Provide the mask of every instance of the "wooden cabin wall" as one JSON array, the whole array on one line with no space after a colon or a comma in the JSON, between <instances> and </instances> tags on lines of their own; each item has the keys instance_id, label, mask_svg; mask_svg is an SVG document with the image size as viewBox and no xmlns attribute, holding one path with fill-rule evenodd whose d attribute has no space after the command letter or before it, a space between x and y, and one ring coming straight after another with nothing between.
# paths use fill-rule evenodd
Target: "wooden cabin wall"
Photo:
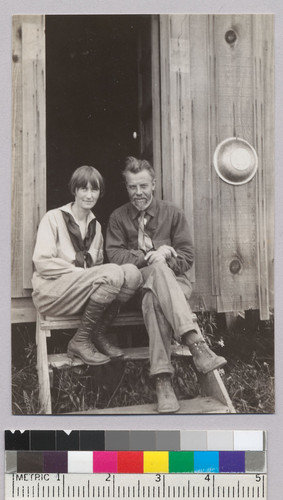
<instances>
[{"instance_id":1,"label":"wooden cabin wall","mask_svg":"<svg viewBox=\"0 0 283 500\"><path fill-rule=\"evenodd\" d=\"M273 17L264 15L175 15L160 17L162 130L163 196L183 208L193 229L196 255L195 264L196 281L192 308L215 309L219 312L260 309L261 319L268 319L270 304L270 271L272 267L273 225L273 84ZM214 150L220 142L229 137L239 137L246 140L255 147L259 158L258 174L249 182L239 186L233 186L222 181L215 172L212 161ZM233 29L237 40L230 44L224 36Z\"/></svg>"},{"instance_id":2,"label":"wooden cabin wall","mask_svg":"<svg viewBox=\"0 0 283 500\"><path fill-rule=\"evenodd\" d=\"M27 321L28 319L25 313L26 298L31 296L32 256L38 224L45 211L46 186L45 107L45 47L44 16L13 16L13 96L12 133L12 239L11 243L12 263L12 290L13 306L14 319Z\"/></svg>"}]
</instances>

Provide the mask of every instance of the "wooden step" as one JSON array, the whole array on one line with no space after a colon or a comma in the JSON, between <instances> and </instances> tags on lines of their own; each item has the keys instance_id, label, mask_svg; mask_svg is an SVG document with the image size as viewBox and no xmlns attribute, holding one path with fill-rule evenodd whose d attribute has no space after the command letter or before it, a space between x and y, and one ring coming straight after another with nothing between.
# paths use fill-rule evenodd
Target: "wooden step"
<instances>
[{"instance_id":1,"label":"wooden step","mask_svg":"<svg viewBox=\"0 0 283 500\"><path fill-rule=\"evenodd\" d=\"M54 354L48 355L48 363L50 368L55 368L59 369L63 368L74 367L84 365L83 361L78 358L74 358L74 360L68 357L66 353L60 354ZM123 348L124 356L121 360L140 360L149 359L149 347L136 347L134 348ZM190 351L188 347L179 344L175 344L171 346L171 352L172 356L181 357L185 356L187 357L191 357Z\"/></svg>"},{"instance_id":2,"label":"wooden step","mask_svg":"<svg viewBox=\"0 0 283 500\"><path fill-rule=\"evenodd\" d=\"M203 397L199 396L196 398L179 401L180 405L180 409L175 415L184 414L209 414L230 413L228 406L223 404L218 400L212 397ZM68 414L78 415L82 414L86 415L105 414L156 414L157 416L156 404L151 404L137 405L131 406L99 409L93 409L82 412L73 412Z\"/></svg>"}]
</instances>

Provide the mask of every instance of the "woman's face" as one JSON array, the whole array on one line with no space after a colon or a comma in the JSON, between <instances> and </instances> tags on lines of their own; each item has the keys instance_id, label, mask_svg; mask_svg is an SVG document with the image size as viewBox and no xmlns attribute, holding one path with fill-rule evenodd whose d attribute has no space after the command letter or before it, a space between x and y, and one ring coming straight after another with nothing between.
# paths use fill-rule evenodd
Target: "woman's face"
<instances>
[{"instance_id":1,"label":"woman's face","mask_svg":"<svg viewBox=\"0 0 283 500\"><path fill-rule=\"evenodd\" d=\"M100 194L100 190L96 188L92 187L92 186L89 181L86 187L81 187L76 189L75 194L75 202L78 208L88 211L92 209L96 204L99 198Z\"/></svg>"}]
</instances>

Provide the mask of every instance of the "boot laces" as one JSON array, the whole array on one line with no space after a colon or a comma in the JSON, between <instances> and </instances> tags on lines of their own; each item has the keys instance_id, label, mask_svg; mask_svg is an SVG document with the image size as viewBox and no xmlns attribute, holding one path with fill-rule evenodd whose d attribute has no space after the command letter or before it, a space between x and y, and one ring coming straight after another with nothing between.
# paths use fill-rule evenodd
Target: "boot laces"
<instances>
[{"instance_id":1,"label":"boot laces","mask_svg":"<svg viewBox=\"0 0 283 500\"><path fill-rule=\"evenodd\" d=\"M200 354L205 353L208 357L212 358L214 357L213 354L209 348L204 340L200 340L202 341L195 342L193 345Z\"/></svg>"}]
</instances>

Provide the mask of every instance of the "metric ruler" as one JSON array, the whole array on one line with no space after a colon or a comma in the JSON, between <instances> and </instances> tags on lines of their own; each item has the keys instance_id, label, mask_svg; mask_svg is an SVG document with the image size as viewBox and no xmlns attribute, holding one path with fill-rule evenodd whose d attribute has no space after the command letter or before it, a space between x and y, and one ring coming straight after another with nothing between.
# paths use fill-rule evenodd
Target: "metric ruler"
<instances>
[{"instance_id":1,"label":"metric ruler","mask_svg":"<svg viewBox=\"0 0 283 500\"><path fill-rule=\"evenodd\" d=\"M250 473L234 474L230 473L226 474L219 473L215 474L178 473L162 474L117 474L59 473L11 473L5 475L5 500L22 499L32 499L39 500L50 499L55 500L70 499L104 499L111 500L124 499L128 500L141 499L147 500L160 499L194 499L209 500L218 499L222 500L231 499L254 499L267 500L267 474L254 474Z\"/></svg>"}]
</instances>

